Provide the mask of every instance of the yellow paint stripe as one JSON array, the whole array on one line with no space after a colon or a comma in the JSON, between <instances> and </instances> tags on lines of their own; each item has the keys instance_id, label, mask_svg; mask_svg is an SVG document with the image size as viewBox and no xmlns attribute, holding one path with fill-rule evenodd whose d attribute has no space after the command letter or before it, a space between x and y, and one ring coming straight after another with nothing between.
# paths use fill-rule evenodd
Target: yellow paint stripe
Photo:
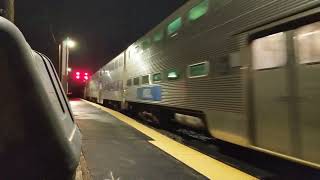
<instances>
[{"instance_id":1,"label":"yellow paint stripe","mask_svg":"<svg viewBox=\"0 0 320 180\"><path fill-rule=\"evenodd\" d=\"M91 102L84 100L83 101L88 103L104 111L109 113L114 116L121 121L131 126L154 140L149 142L154 145L183 163L210 179L221 180L256 180L256 178L221 162L197 151L173 140L173 139L167 137L150 128L139 123L133 119L122 114L116 111L112 110Z\"/></svg>"}]
</instances>

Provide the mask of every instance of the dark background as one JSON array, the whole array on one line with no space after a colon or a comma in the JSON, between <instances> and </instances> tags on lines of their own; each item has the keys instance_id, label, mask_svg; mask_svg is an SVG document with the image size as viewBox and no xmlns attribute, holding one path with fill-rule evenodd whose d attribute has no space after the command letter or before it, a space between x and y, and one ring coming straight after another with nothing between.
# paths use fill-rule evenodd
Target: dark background
<instances>
[{"instance_id":1,"label":"dark background","mask_svg":"<svg viewBox=\"0 0 320 180\"><path fill-rule=\"evenodd\" d=\"M76 48L71 51L70 63L72 68L81 68L94 72L150 30L188 0L89 0L15 0L15 22L25 36L32 48L48 55L57 66L58 44L68 36L75 40L78 44Z\"/></svg>"}]
</instances>

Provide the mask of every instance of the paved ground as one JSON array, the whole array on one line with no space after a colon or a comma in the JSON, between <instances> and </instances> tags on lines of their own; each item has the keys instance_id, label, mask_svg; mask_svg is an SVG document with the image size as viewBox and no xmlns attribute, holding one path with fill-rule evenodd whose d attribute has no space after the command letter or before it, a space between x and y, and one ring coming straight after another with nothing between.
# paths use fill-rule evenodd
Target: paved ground
<instances>
[{"instance_id":1,"label":"paved ground","mask_svg":"<svg viewBox=\"0 0 320 180\"><path fill-rule=\"evenodd\" d=\"M82 149L87 168L93 180L107 180L128 179L132 180L137 179L141 180L174 179L180 180L195 179L205 179L204 177L173 158L157 148L148 142L151 139L105 112L80 100L71 101L71 104L75 117L83 136L83 145Z\"/></svg>"}]
</instances>

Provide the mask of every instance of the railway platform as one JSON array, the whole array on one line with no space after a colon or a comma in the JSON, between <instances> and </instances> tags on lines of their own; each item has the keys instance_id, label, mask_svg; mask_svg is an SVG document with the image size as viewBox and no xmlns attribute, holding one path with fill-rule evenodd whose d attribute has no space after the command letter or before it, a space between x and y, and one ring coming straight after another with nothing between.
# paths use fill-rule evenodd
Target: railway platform
<instances>
[{"instance_id":1,"label":"railway platform","mask_svg":"<svg viewBox=\"0 0 320 180\"><path fill-rule=\"evenodd\" d=\"M138 122L120 113L90 102L79 99L73 99L70 102L77 123L82 133L83 137L82 153L90 178L94 180L107 180L142 179L151 180L164 179L221 179L225 180L232 179L251 180L256 178L241 171L205 155L177 142Z\"/></svg>"}]
</instances>

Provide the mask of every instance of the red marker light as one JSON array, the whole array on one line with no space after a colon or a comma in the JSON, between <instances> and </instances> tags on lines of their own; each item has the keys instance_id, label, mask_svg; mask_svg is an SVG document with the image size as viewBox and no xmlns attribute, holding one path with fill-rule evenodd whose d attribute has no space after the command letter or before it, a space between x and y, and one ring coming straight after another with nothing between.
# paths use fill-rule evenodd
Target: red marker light
<instances>
[{"instance_id":1,"label":"red marker light","mask_svg":"<svg viewBox=\"0 0 320 180\"><path fill-rule=\"evenodd\" d=\"M88 76L84 76L84 79L87 80L88 80Z\"/></svg>"},{"instance_id":2,"label":"red marker light","mask_svg":"<svg viewBox=\"0 0 320 180\"><path fill-rule=\"evenodd\" d=\"M76 79L80 79L80 76L76 76Z\"/></svg>"},{"instance_id":3,"label":"red marker light","mask_svg":"<svg viewBox=\"0 0 320 180\"><path fill-rule=\"evenodd\" d=\"M89 75L87 74L89 73L85 73L85 76Z\"/></svg>"},{"instance_id":4,"label":"red marker light","mask_svg":"<svg viewBox=\"0 0 320 180\"><path fill-rule=\"evenodd\" d=\"M80 72L76 72L76 75L79 76L80 74Z\"/></svg>"}]
</instances>

